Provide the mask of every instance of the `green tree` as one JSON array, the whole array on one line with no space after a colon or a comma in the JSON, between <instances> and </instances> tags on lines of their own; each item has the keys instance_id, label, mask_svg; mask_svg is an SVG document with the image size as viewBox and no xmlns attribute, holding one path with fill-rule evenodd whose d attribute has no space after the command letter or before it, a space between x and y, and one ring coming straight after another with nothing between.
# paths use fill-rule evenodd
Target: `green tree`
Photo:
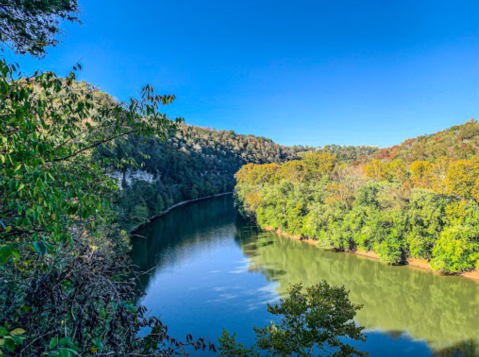
<instances>
[{"instance_id":1,"label":"green tree","mask_svg":"<svg viewBox=\"0 0 479 357\"><path fill-rule=\"evenodd\" d=\"M477 241L477 232L469 226L454 225L445 229L441 234L432 252L433 256L431 263L432 268L446 273L458 273L462 271L467 271L476 268L479 260L479 244Z\"/></svg>"},{"instance_id":2,"label":"green tree","mask_svg":"<svg viewBox=\"0 0 479 357\"><path fill-rule=\"evenodd\" d=\"M269 325L262 328L253 327L257 336L255 345L248 348L236 342L236 334L231 335L225 329L219 339L220 345L219 349L221 357L264 356L298 357L323 356L367 356L368 353L360 351L354 347L342 341L348 339L365 342L366 338L362 333L365 327L357 326L353 320L358 310L362 308L362 305L355 305L349 301L349 293L342 287L332 287L325 281L307 288L304 292L301 284L291 285L288 292L289 298L281 299L279 304L273 305L268 304L268 311L281 319L278 324L273 322Z\"/></svg>"}]
</instances>

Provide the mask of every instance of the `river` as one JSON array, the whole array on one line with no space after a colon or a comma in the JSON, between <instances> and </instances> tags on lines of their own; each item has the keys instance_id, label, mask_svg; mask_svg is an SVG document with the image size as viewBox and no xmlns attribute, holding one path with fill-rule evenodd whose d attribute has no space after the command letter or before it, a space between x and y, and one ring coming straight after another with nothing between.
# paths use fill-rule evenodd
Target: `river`
<instances>
[{"instance_id":1,"label":"river","mask_svg":"<svg viewBox=\"0 0 479 357\"><path fill-rule=\"evenodd\" d=\"M440 275L406 266L390 266L374 260L346 253L337 253L325 250L262 230L250 222L241 218L233 206L233 198L229 195L196 202L179 207L135 232L143 237L134 238L131 257L142 271L153 269L141 282L148 293L139 301L166 323L172 336L183 338L188 333L216 342L223 329L237 332L239 341L250 345L254 340L253 324L264 327L273 318L266 310L266 302L274 303L283 296L290 283L302 282L306 286L325 280L332 285L344 285L350 292L350 301L365 305L356 318L357 323L366 327L367 342L353 344L362 350L370 352L370 357L395 356L454 356L479 357L479 283L464 278ZM204 352L201 356L211 355Z\"/></svg>"}]
</instances>

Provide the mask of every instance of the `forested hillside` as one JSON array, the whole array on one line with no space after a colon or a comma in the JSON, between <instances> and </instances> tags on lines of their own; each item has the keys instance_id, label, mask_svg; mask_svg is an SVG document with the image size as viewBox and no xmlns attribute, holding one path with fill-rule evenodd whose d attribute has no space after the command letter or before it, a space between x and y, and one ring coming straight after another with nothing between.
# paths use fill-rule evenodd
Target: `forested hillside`
<instances>
[{"instance_id":1,"label":"forested hillside","mask_svg":"<svg viewBox=\"0 0 479 357\"><path fill-rule=\"evenodd\" d=\"M479 140L479 126L474 119L465 124L451 128L431 136L424 136L390 149L384 149L366 158L362 158L363 163L345 164L328 152L315 152L306 156L303 160L291 161L282 165L245 165L236 175L238 182L235 191L238 206L242 214L257 220L260 225L317 240L319 245L340 250L372 252L377 253L382 261L393 263L407 263L411 258L425 259L433 269L448 273L459 273L479 267L479 162L477 144Z\"/></svg>"},{"instance_id":2,"label":"forested hillside","mask_svg":"<svg viewBox=\"0 0 479 357\"><path fill-rule=\"evenodd\" d=\"M118 143L114 148L99 147L97 157L124 161L132 158L140 165L136 168L126 165L116 171L119 181L121 180L122 191L116 202L120 216L119 220L124 228L130 230L134 227L145 222L151 217L157 215L178 202L196 199L222 193L231 192L235 184L234 175L243 164L250 163L281 163L298 158L297 153L305 150L302 146L289 147L278 145L267 138L236 134L232 131L218 131L214 129L184 125L174 134L169 136L165 142L160 142L154 138L144 141L135 136L129 136L126 141Z\"/></svg>"},{"instance_id":3,"label":"forested hillside","mask_svg":"<svg viewBox=\"0 0 479 357\"><path fill-rule=\"evenodd\" d=\"M415 138L405 140L402 144L380 150L367 157L363 157L361 161L363 162L375 159L386 161L391 161L398 159L407 162L422 160L432 162L442 157L448 157L456 160L463 159L469 159L474 156L479 152L479 127L476 119L472 119L461 125L454 126L434 134L419 136Z\"/></svg>"}]
</instances>

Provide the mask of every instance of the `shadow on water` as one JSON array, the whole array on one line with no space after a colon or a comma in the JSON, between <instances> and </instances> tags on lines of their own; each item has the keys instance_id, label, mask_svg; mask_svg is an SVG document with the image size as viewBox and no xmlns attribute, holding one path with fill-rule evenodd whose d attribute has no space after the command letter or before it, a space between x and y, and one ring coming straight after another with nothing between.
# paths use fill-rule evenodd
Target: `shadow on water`
<instances>
[{"instance_id":1,"label":"shadow on water","mask_svg":"<svg viewBox=\"0 0 479 357\"><path fill-rule=\"evenodd\" d=\"M179 207L167 214L156 219L136 232L130 255L134 263L139 266L141 271L147 271L153 268L158 271L163 265L172 263L161 259L166 256L177 260L188 259L188 256L174 253L184 253L185 247L201 244L208 244L208 239L213 237L203 233L222 227L234 225L238 212L233 208L231 195L227 195L218 197L190 203ZM146 288L151 274L142 276L141 282ZM166 251L173 254L164 254Z\"/></svg>"},{"instance_id":2,"label":"shadow on water","mask_svg":"<svg viewBox=\"0 0 479 357\"><path fill-rule=\"evenodd\" d=\"M232 249L239 250L246 259L244 271L251 276L261 274L268 282L273 283L277 294L284 296L289 284L301 282L306 286L314 284L324 279L333 285L344 285L349 291L352 302L364 304L364 308L357 314L357 322L367 328L370 346L378 349L389 340L399 340L404 344L417 344L420 340L432 350L433 356L456 357L479 357L479 283L462 278L442 276L425 271L403 266L390 266L377 261L353 255L328 251L262 230L239 216L232 206L231 195L198 202L179 208L149 224L138 233L148 238L135 239L131 255L134 262L143 270L154 268L155 272L176 271L177 263L186 262L207 251L220 241L225 242L233 239L234 244L219 255L226 261ZM150 295L156 293L148 288L152 274L144 277L142 282ZM222 314L234 313L222 306ZM248 321L244 324L250 326L257 321ZM409 355L420 356L425 355L417 352ZM216 264L209 259L208 264ZM377 351L375 355L383 355Z\"/></svg>"}]
</instances>

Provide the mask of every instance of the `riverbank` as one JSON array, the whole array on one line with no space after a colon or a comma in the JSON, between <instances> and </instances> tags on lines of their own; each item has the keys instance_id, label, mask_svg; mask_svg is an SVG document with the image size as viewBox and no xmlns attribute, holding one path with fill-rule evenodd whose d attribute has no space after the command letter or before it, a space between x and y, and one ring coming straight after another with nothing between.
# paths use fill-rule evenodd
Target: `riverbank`
<instances>
[{"instance_id":1,"label":"riverbank","mask_svg":"<svg viewBox=\"0 0 479 357\"><path fill-rule=\"evenodd\" d=\"M153 220L166 214L178 207L186 204L195 202L207 199L221 196L231 194L234 192L225 192L227 193L222 193L203 197L191 200L183 201L182 201L171 206L166 210L156 215L149 218L144 222L136 226L130 230L130 233L133 233L145 225L149 223Z\"/></svg>"},{"instance_id":2,"label":"riverbank","mask_svg":"<svg viewBox=\"0 0 479 357\"><path fill-rule=\"evenodd\" d=\"M265 226L264 229L273 233L293 239L315 246L317 245L318 241L309 238L303 239L298 235L294 235L283 232L279 229L275 229L270 226ZM419 269L428 270L436 274L447 275L437 272L433 271L428 262L424 259L410 258L405 265L406 266ZM375 260L380 260L379 254L373 251L368 251L358 250L356 251L344 251L344 253L352 254ZM455 275L456 276L462 277L473 280L479 282L479 270L477 269L470 272L466 272Z\"/></svg>"}]
</instances>

